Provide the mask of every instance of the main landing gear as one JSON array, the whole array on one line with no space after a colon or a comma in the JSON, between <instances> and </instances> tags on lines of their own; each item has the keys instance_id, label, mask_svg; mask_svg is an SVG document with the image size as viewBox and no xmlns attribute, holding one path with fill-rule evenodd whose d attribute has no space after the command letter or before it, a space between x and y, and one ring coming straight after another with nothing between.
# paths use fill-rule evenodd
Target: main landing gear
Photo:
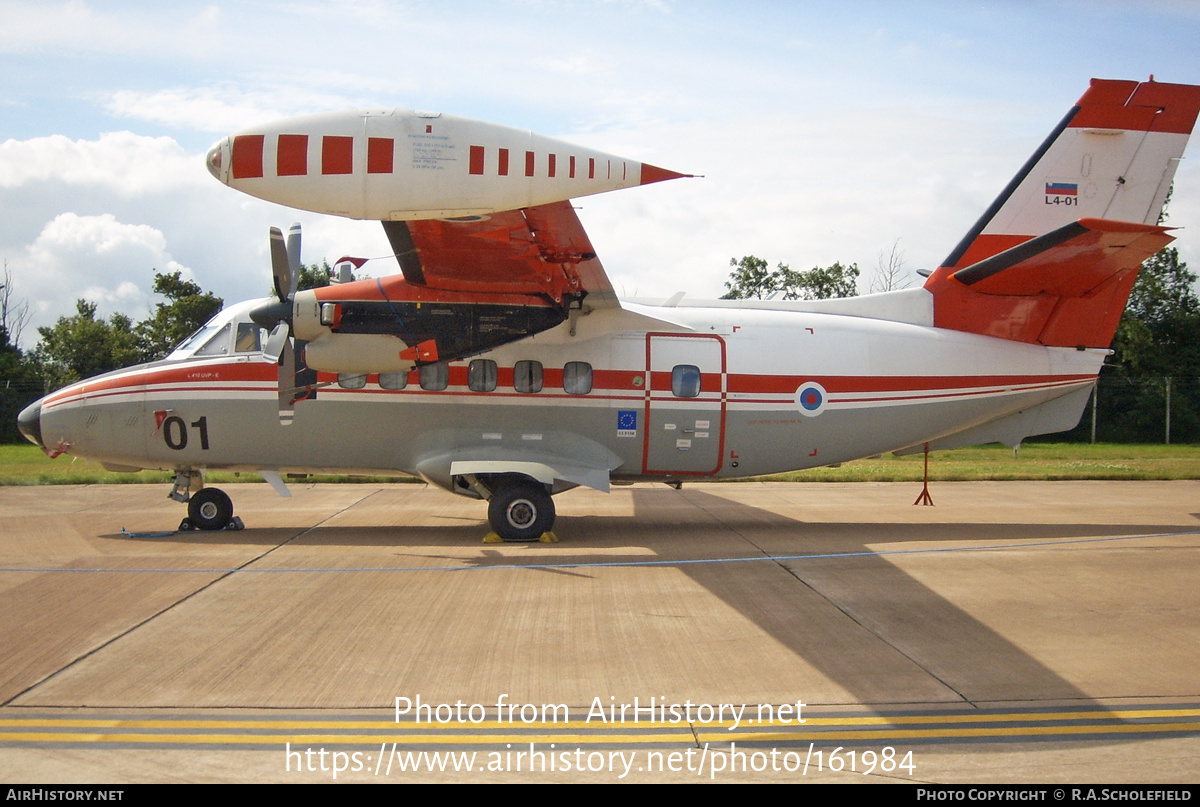
<instances>
[{"instance_id":1,"label":"main landing gear","mask_svg":"<svg viewBox=\"0 0 1200 807\"><path fill-rule=\"evenodd\" d=\"M455 477L455 486L464 492L468 490L489 502L488 517L492 532L483 539L485 543L501 542L526 542L539 541L549 543L558 542L552 531L556 515L555 508L548 486L524 474L465 474Z\"/></svg>"},{"instance_id":2,"label":"main landing gear","mask_svg":"<svg viewBox=\"0 0 1200 807\"><path fill-rule=\"evenodd\" d=\"M489 523L495 533L505 541L522 542L536 541L550 533L556 517L555 508L551 495L542 484L529 479L502 483L493 493L488 508Z\"/></svg>"},{"instance_id":3,"label":"main landing gear","mask_svg":"<svg viewBox=\"0 0 1200 807\"><path fill-rule=\"evenodd\" d=\"M193 530L212 531L229 529L234 530L242 530L244 526L241 520L233 515L233 503L229 496L221 489L204 487L202 475L196 471L184 471L177 473L173 488L169 495L172 500L188 503L188 517L181 522L178 531L189 531Z\"/></svg>"}]
</instances>

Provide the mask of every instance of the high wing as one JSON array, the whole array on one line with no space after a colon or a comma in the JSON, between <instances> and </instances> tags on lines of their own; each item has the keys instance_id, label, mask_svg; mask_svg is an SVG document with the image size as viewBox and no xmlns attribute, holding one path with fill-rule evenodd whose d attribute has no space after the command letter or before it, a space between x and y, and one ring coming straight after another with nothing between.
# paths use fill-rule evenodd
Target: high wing
<instances>
[{"instance_id":1,"label":"high wing","mask_svg":"<svg viewBox=\"0 0 1200 807\"><path fill-rule=\"evenodd\" d=\"M228 136L215 144L206 157L207 169L221 182L258 198L321 213L382 221L403 274L287 295L279 283L275 300L255 310L256 324L305 343L309 369L354 374L406 371L419 365L463 359L550 329L571 318L573 336L578 315L609 308L626 317L569 200L688 176L664 168L501 125L429 111L360 109L276 121Z\"/></svg>"},{"instance_id":2,"label":"high wing","mask_svg":"<svg viewBox=\"0 0 1200 807\"><path fill-rule=\"evenodd\" d=\"M417 365L462 359L553 328L573 316L603 309L622 308L570 202L561 201L510 211L452 219L383 222L403 274L330 286L295 294L294 319L296 337L307 342L307 365L313 369L344 373L400 372Z\"/></svg>"},{"instance_id":3,"label":"high wing","mask_svg":"<svg viewBox=\"0 0 1200 807\"><path fill-rule=\"evenodd\" d=\"M382 223L407 282L429 289L480 294L515 294L542 295L559 305L584 300L590 309L617 306L615 293L570 202L559 202L462 220L391 221Z\"/></svg>"}]
</instances>

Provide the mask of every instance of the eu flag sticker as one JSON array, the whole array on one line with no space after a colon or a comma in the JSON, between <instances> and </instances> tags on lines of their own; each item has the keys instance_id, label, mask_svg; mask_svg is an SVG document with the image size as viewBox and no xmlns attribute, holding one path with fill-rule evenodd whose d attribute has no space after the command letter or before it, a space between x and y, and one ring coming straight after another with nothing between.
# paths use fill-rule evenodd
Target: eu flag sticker
<instances>
[{"instance_id":1,"label":"eu flag sticker","mask_svg":"<svg viewBox=\"0 0 1200 807\"><path fill-rule=\"evenodd\" d=\"M635 437L637 432L637 410L619 410L617 414L617 437Z\"/></svg>"}]
</instances>

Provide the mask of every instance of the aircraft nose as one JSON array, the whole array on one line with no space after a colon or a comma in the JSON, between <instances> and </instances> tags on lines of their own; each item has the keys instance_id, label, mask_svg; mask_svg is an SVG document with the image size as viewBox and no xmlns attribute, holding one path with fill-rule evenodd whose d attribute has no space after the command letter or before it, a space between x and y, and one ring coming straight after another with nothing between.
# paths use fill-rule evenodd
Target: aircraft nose
<instances>
[{"instance_id":1,"label":"aircraft nose","mask_svg":"<svg viewBox=\"0 0 1200 807\"><path fill-rule=\"evenodd\" d=\"M40 418L42 401L38 400L24 408L18 416L18 430L28 439L36 445L44 449L45 447L42 441Z\"/></svg>"},{"instance_id":2,"label":"aircraft nose","mask_svg":"<svg viewBox=\"0 0 1200 807\"><path fill-rule=\"evenodd\" d=\"M223 149L228 139L225 139L215 144L208 152L206 156L206 166L210 174L215 178L223 182Z\"/></svg>"}]
</instances>

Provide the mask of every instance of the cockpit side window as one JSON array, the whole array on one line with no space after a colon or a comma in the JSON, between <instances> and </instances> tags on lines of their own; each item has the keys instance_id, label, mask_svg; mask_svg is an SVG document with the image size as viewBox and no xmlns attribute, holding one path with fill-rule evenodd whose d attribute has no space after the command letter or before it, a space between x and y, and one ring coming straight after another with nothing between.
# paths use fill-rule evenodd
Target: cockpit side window
<instances>
[{"instance_id":1,"label":"cockpit side window","mask_svg":"<svg viewBox=\"0 0 1200 807\"><path fill-rule=\"evenodd\" d=\"M228 323L214 336L210 339L199 349L195 353L196 356L210 356L229 355L231 346L230 342L232 331L232 323Z\"/></svg>"},{"instance_id":2,"label":"cockpit side window","mask_svg":"<svg viewBox=\"0 0 1200 807\"><path fill-rule=\"evenodd\" d=\"M237 336L235 344L235 351L239 353L253 352L257 352L261 350L261 337L262 329L256 324L252 322L241 322L237 324Z\"/></svg>"},{"instance_id":3,"label":"cockpit side window","mask_svg":"<svg viewBox=\"0 0 1200 807\"><path fill-rule=\"evenodd\" d=\"M173 353L177 353L187 351L189 352L198 346L204 344L208 339L216 330L216 326L210 324L206 324L194 332L173 349Z\"/></svg>"}]
</instances>

